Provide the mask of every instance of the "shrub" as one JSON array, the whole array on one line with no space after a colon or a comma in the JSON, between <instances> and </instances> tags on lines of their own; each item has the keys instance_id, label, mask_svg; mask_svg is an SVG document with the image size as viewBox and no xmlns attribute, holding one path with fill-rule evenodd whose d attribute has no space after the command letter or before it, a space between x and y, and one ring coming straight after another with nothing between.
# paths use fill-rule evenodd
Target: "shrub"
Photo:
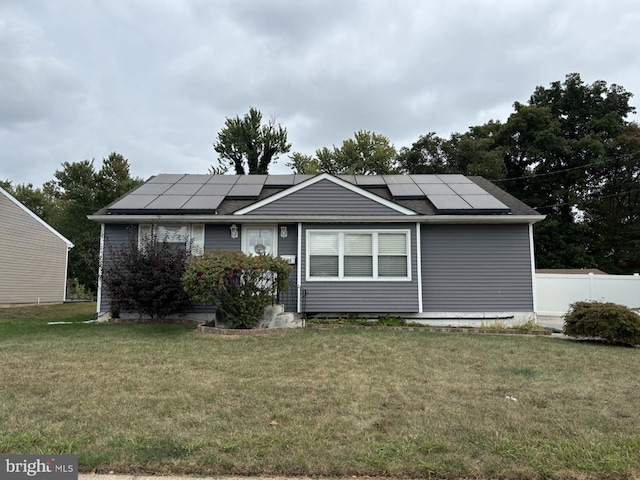
<instances>
[{"instance_id":1,"label":"shrub","mask_svg":"<svg viewBox=\"0 0 640 480\"><path fill-rule=\"evenodd\" d=\"M114 318L126 311L136 311L153 319L164 319L170 315L184 313L192 304L182 285L181 279L184 273L186 262L189 257L188 249L175 248L175 244L157 238L156 229L152 229L152 233L142 239L139 248L137 236L133 231L121 248L110 248L111 259L104 266L102 276L103 283L109 292L112 304L111 311Z\"/></svg>"},{"instance_id":2,"label":"shrub","mask_svg":"<svg viewBox=\"0 0 640 480\"><path fill-rule=\"evenodd\" d=\"M383 326L407 326L407 323L405 319L401 317L391 316L382 316L377 319L376 325Z\"/></svg>"},{"instance_id":3,"label":"shrub","mask_svg":"<svg viewBox=\"0 0 640 480\"><path fill-rule=\"evenodd\" d=\"M286 290L291 267L285 260L268 255L248 256L242 253L218 250L214 252L206 252L202 256L190 258L183 279L184 289L193 301L216 305L216 316L228 328L255 328L263 317L264 308L272 302L278 291Z\"/></svg>"},{"instance_id":4,"label":"shrub","mask_svg":"<svg viewBox=\"0 0 640 480\"><path fill-rule=\"evenodd\" d=\"M593 302L586 302L582 301L571 304L569 312L563 316L564 326L563 330L566 335L574 337L599 338L609 343L640 344L640 316L625 306L613 303Z\"/></svg>"}]
</instances>

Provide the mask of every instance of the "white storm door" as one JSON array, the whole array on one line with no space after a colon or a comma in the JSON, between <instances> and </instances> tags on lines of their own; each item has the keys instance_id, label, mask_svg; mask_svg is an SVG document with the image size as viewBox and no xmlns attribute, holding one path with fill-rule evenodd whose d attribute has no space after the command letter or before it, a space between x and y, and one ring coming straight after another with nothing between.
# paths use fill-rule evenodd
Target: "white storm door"
<instances>
[{"instance_id":1,"label":"white storm door","mask_svg":"<svg viewBox=\"0 0 640 480\"><path fill-rule=\"evenodd\" d=\"M252 226L244 225L242 229L243 251L245 254L252 255L271 254L270 255L276 256L277 252L277 245L276 226Z\"/></svg>"}]
</instances>

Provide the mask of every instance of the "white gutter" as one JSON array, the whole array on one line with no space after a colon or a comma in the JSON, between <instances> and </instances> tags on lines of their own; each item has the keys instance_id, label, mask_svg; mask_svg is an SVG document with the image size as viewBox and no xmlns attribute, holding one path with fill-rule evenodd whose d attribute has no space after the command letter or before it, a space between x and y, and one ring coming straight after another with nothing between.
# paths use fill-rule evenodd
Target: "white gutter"
<instances>
[{"instance_id":1,"label":"white gutter","mask_svg":"<svg viewBox=\"0 0 640 480\"><path fill-rule=\"evenodd\" d=\"M361 216L331 215L252 215L214 215L190 214L182 215L178 214L142 215L88 215L89 220L105 223L205 223L213 224L218 223L271 223L275 222L338 223L408 223L449 224L532 224L545 219L546 215L516 215L506 214L484 215L417 215L413 216L399 215Z\"/></svg>"}]
</instances>

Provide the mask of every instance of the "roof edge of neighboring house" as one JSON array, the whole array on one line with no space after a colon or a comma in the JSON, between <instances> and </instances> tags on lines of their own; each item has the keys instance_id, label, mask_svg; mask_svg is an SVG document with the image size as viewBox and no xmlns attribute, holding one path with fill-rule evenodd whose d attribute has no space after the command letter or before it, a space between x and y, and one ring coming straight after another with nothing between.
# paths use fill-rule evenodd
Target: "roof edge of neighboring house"
<instances>
[{"instance_id":1,"label":"roof edge of neighboring house","mask_svg":"<svg viewBox=\"0 0 640 480\"><path fill-rule=\"evenodd\" d=\"M59 238L66 244L68 249L73 248L74 244L42 219L32 211L1 187L0 188L0 193L2 194L17 206L29 215L44 227Z\"/></svg>"}]
</instances>

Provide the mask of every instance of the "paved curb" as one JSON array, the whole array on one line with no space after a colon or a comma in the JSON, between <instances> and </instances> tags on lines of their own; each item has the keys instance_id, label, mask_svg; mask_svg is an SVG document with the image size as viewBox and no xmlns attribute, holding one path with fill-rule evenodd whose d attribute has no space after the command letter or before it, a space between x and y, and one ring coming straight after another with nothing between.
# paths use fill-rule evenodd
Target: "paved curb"
<instances>
[{"instance_id":1,"label":"paved curb","mask_svg":"<svg viewBox=\"0 0 640 480\"><path fill-rule=\"evenodd\" d=\"M235 476L231 475L225 476L172 476L148 475L94 474L79 474L78 480L296 480L309 479L309 477L260 476ZM317 479L322 477L313 477Z\"/></svg>"}]
</instances>

